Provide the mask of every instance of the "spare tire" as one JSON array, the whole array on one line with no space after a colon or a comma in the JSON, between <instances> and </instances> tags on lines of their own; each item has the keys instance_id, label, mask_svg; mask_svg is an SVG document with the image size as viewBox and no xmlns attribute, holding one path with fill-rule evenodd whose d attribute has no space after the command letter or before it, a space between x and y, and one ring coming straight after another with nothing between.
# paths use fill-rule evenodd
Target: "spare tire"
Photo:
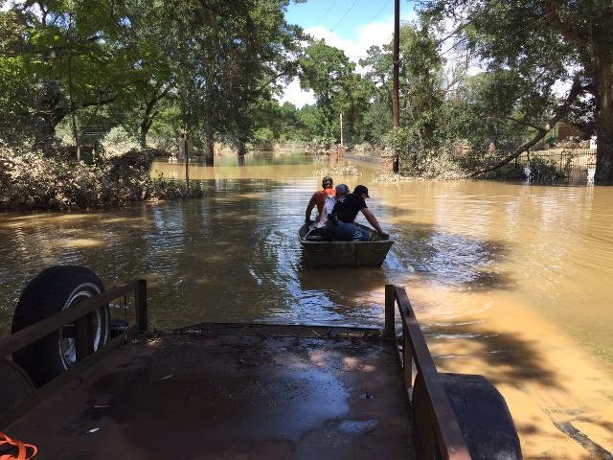
<instances>
[{"instance_id":1,"label":"spare tire","mask_svg":"<svg viewBox=\"0 0 613 460\"><path fill-rule=\"evenodd\" d=\"M494 385L481 375L438 373L440 380L443 385L467 446L471 460L519 460L523 458L518 434L506 402ZM436 436L432 426L427 422L433 419L428 402L428 395L423 378L419 374L415 381L412 402L417 453L419 458L438 458L435 440Z\"/></svg>"},{"instance_id":2,"label":"spare tire","mask_svg":"<svg viewBox=\"0 0 613 460\"><path fill-rule=\"evenodd\" d=\"M82 266L54 266L44 270L31 280L22 293L13 316L12 331L14 333L54 314L72 307L81 301L99 294L104 291L104 285L98 276L90 269ZM14 353L13 360L27 372L36 387L40 387L76 363L76 350L73 324L69 324ZM97 350L108 341L110 317L109 306L105 305L94 312L93 331L93 349Z\"/></svg>"}]
</instances>

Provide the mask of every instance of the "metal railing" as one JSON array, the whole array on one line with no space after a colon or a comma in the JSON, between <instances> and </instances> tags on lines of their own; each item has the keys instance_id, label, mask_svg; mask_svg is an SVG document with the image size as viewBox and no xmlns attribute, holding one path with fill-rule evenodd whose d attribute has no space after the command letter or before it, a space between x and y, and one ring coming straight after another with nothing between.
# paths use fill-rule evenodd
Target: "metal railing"
<instances>
[{"instance_id":1,"label":"metal railing","mask_svg":"<svg viewBox=\"0 0 613 460\"><path fill-rule=\"evenodd\" d=\"M421 430L433 433L433 439L426 440L427 446L426 451L435 450L435 458L454 460L463 460L471 458L467 445L459 424L424 337L408 297L404 288L393 285L385 285L385 336L396 341L396 305L398 310L402 328L401 345L399 356L402 368L404 381L409 397L413 399L412 403L413 413L413 425L428 426L430 430ZM419 401L426 409L419 417L415 417L415 394L411 391L419 378L425 391L425 401ZM424 439L416 439L417 448L424 443ZM415 367L418 373L412 372Z\"/></svg>"},{"instance_id":2,"label":"metal railing","mask_svg":"<svg viewBox=\"0 0 613 460\"><path fill-rule=\"evenodd\" d=\"M0 338L0 359L5 359L17 351L70 324L74 324L74 336L76 351L76 363L64 372L35 391L24 401L16 403L14 407L0 414L0 428L7 425L13 420L46 397L53 391L67 382L78 373L97 362L103 357L140 333L146 331L148 325L146 280L134 280L116 284L112 286L97 296L85 299L73 307L59 312L33 324L7 337ZM126 299L131 294L134 300L135 319L134 324L128 325L118 335L94 351L93 343L94 329L93 325L95 312L100 308L119 298Z\"/></svg>"},{"instance_id":3,"label":"metal railing","mask_svg":"<svg viewBox=\"0 0 613 460\"><path fill-rule=\"evenodd\" d=\"M75 332L75 343L77 350L77 361L78 361L93 353L93 315L95 311L112 301L133 292L135 298L136 324L126 329L123 335L145 331L147 326L146 280L135 280L116 284L98 295L84 300L74 307L57 313L25 328L7 337L0 339L0 356L5 357L59 329L74 322Z\"/></svg>"},{"instance_id":4,"label":"metal railing","mask_svg":"<svg viewBox=\"0 0 613 460\"><path fill-rule=\"evenodd\" d=\"M585 184L593 185L593 179L595 171L596 155L596 151L588 149L568 148L558 148L560 149L538 150L522 153L515 161L530 174L524 179L536 182L546 182L553 181L557 183L563 183L577 185ZM555 172L555 176L551 175Z\"/></svg>"}]
</instances>

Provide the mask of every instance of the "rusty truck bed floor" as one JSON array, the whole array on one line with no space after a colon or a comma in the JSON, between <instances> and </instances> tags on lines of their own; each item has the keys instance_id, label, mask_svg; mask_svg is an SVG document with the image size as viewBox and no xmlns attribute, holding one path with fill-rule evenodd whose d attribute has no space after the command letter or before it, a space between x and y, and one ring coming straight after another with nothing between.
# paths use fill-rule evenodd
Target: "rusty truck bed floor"
<instances>
[{"instance_id":1,"label":"rusty truck bed floor","mask_svg":"<svg viewBox=\"0 0 613 460\"><path fill-rule=\"evenodd\" d=\"M13 437L38 446L40 459L258 459L331 459L414 458L407 402L394 347L378 339L365 339L355 334L339 335L326 328L234 327L196 327L177 333L150 334L120 348L81 374L4 430Z\"/></svg>"}]
</instances>

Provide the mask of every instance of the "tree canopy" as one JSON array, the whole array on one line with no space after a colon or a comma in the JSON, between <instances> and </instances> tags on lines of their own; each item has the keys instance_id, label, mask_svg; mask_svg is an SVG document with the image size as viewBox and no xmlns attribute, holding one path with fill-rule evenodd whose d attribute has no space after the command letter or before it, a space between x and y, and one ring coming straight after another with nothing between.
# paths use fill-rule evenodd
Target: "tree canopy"
<instances>
[{"instance_id":1,"label":"tree canopy","mask_svg":"<svg viewBox=\"0 0 613 460\"><path fill-rule=\"evenodd\" d=\"M432 0L421 2L425 19L430 22L453 22L458 40L475 51L489 70L506 79L515 81L506 106L515 108L528 118L539 118L545 122L539 129L541 136L550 128L549 119L573 118L571 112L586 104L575 103L589 96L593 97L595 128L598 139L595 181L611 183L613 179L613 5L610 0L521 0L512 2L456 0ZM566 87L566 97L559 97L559 87Z\"/></svg>"},{"instance_id":2,"label":"tree canopy","mask_svg":"<svg viewBox=\"0 0 613 460\"><path fill-rule=\"evenodd\" d=\"M426 0L419 3L419 19L400 27L400 127L392 128L391 105L393 62L391 32L389 44L371 48L359 63L352 62L344 52L310 36L284 20L289 0L245 0L237 3L223 0L179 0L171 3L158 0L44 0L10 3L1 0L0 23L0 142L19 151L34 151L49 155L69 144L79 160L81 145L88 145L119 128L143 148L154 138L176 143L179 137L190 137L212 165L214 143L219 141L235 146L239 154L245 153L247 144L298 141L333 144L341 141L341 119L345 143L354 144L365 142L394 150L403 161L405 174L437 175L432 163L443 158L450 169L464 168L463 175L478 175L504 165L544 138L557 122L564 120L582 129L586 138L597 133L596 182L613 182L613 4L608 0L520 0L512 3L493 0ZM294 79L315 94L316 104L299 108L277 102L284 88ZM457 144L468 144L476 160L469 166L452 155Z\"/></svg>"},{"instance_id":3,"label":"tree canopy","mask_svg":"<svg viewBox=\"0 0 613 460\"><path fill-rule=\"evenodd\" d=\"M180 0L176 2L126 0L119 2L107 0L32 1L15 5L0 14L3 32L0 36L0 46L4 52L0 59L2 110L6 114L0 136L7 143L23 142L26 134L35 146L47 146L60 122L71 119L74 142L78 145L89 124L99 122L102 107L110 107L115 123L124 124L129 131L138 131L142 145L146 145L146 137L164 102L173 101L178 113L174 120L176 132L202 134L207 142L212 142L216 136L242 144L251 136L254 126L252 113L264 102L279 93L283 83L295 75L300 46L301 30L284 22L284 11L289 1L267 0L246 0L241 2Z\"/></svg>"}]
</instances>

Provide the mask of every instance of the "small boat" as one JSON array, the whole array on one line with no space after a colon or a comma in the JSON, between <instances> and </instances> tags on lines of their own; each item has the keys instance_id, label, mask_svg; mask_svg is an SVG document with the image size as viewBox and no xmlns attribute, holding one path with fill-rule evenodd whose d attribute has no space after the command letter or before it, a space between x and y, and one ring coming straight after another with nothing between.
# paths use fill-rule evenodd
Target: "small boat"
<instances>
[{"instance_id":1,"label":"small boat","mask_svg":"<svg viewBox=\"0 0 613 460\"><path fill-rule=\"evenodd\" d=\"M384 261L393 243L393 240L379 238L377 232L365 226L358 224L361 228L368 230L372 235L371 241L325 241L310 225L304 224L299 231L299 238L309 265L315 267L375 266L380 267Z\"/></svg>"}]
</instances>

